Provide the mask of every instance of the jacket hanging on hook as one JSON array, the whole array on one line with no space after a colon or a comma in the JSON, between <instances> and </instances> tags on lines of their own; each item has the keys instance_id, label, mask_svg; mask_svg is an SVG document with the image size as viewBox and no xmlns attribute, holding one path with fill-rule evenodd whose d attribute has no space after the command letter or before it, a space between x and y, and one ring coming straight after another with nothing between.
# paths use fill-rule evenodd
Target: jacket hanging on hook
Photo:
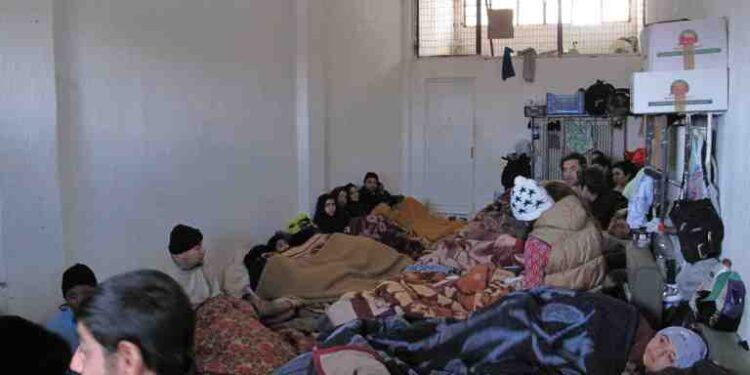
<instances>
[{"instance_id":1,"label":"jacket hanging on hook","mask_svg":"<svg viewBox=\"0 0 750 375\"><path fill-rule=\"evenodd\" d=\"M512 61L512 55L513 51L510 47L505 47L504 52L502 68L502 77L503 81L508 80L506 79L516 76Z\"/></svg>"}]
</instances>

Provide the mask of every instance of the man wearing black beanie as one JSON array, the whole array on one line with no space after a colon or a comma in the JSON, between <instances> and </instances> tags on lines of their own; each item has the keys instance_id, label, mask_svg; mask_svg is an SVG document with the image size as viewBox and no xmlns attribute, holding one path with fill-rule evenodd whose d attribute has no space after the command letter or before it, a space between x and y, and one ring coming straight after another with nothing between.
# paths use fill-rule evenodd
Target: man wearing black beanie
<instances>
[{"instance_id":1,"label":"man wearing black beanie","mask_svg":"<svg viewBox=\"0 0 750 375\"><path fill-rule=\"evenodd\" d=\"M88 266L78 263L64 271L62 278L62 293L65 303L59 307L59 310L47 321L46 325L47 329L61 336L68 344L72 353L76 350L79 344L79 338L76 329L75 313L82 301L90 296L94 291L97 286L97 279L94 273Z\"/></svg>"},{"instance_id":2,"label":"man wearing black beanie","mask_svg":"<svg viewBox=\"0 0 750 375\"><path fill-rule=\"evenodd\" d=\"M165 271L181 285L194 307L198 307L207 299L220 293L217 280L212 277L211 273L206 271L204 266L205 252L202 245L203 236L199 229L178 223L172 230L170 234L168 248L170 255L170 265Z\"/></svg>"}]
</instances>

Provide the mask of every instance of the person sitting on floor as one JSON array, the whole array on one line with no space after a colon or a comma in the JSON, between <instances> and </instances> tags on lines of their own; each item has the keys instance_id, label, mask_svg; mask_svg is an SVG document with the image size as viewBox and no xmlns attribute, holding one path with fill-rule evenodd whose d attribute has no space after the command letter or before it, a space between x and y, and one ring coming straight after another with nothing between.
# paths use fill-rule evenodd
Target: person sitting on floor
<instances>
[{"instance_id":1,"label":"person sitting on floor","mask_svg":"<svg viewBox=\"0 0 750 375\"><path fill-rule=\"evenodd\" d=\"M349 216L352 218L360 217L369 214L364 206L360 200L360 196L359 189L355 184L350 183L345 186L348 196L348 207L347 205Z\"/></svg>"},{"instance_id":2,"label":"person sitting on floor","mask_svg":"<svg viewBox=\"0 0 750 375\"><path fill-rule=\"evenodd\" d=\"M569 187L574 187L580 184L580 179L582 171L586 168L587 163L585 157L578 153L571 153L561 160L560 166L563 176L563 180Z\"/></svg>"},{"instance_id":3,"label":"person sitting on floor","mask_svg":"<svg viewBox=\"0 0 750 375\"><path fill-rule=\"evenodd\" d=\"M202 244L203 236L200 230L180 223L171 230L168 249L170 254L170 258L166 272L169 275L181 285L194 307L197 307L208 299L220 294L218 279L204 266L205 254Z\"/></svg>"},{"instance_id":4,"label":"person sitting on floor","mask_svg":"<svg viewBox=\"0 0 750 375\"><path fill-rule=\"evenodd\" d=\"M83 302L77 314L78 327L81 343L70 364L71 370L81 374L130 374L135 375L158 374L191 374L195 320L195 315L190 301L178 283L167 275L158 271L140 270L115 276L100 284L91 298Z\"/></svg>"},{"instance_id":5,"label":"person sitting on floor","mask_svg":"<svg viewBox=\"0 0 750 375\"><path fill-rule=\"evenodd\" d=\"M614 186L614 190L622 194L627 185L632 179L636 174L636 168L631 162L627 161L621 161L613 165L612 170L612 182Z\"/></svg>"},{"instance_id":6,"label":"person sitting on floor","mask_svg":"<svg viewBox=\"0 0 750 375\"><path fill-rule=\"evenodd\" d=\"M359 193L359 197L367 213L371 212L373 208L382 203L385 203L391 205L395 203L394 198L388 191L386 191L377 174L373 172L368 172L363 180L364 184Z\"/></svg>"},{"instance_id":7,"label":"person sitting on floor","mask_svg":"<svg viewBox=\"0 0 750 375\"><path fill-rule=\"evenodd\" d=\"M88 266L79 263L67 269L63 274L62 281L62 294L66 303L60 306L59 310L46 324L47 329L59 335L67 342L70 347L71 351L75 351L79 343L79 338L76 329L75 310L77 310L81 302L92 294L97 285L97 280L95 274Z\"/></svg>"},{"instance_id":8,"label":"person sitting on floor","mask_svg":"<svg viewBox=\"0 0 750 375\"><path fill-rule=\"evenodd\" d=\"M66 374L72 355L72 351L65 339L37 324L18 316L0 316L0 331L4 340L2 353L3 357L2 366L4 373L25 374L42 374L61 375Z\"/></svg>"},{"instance_id":9,"label":"person sitting on floor","mask_svg":"<svg viewBox=\"0 0 750 375\"><path fill-rule=\"evenodd\" d=\"M336 199L337 209L338 211L347 213L348 216L349 212L349 194L345 186L340 186L333 189L329 194Z\"/></svg>"},{"instance_id":10,"label":"person sitting on floor","mask_svg":"<svg viewBox=\"0 0 750 375\"><path fill-rule=\"evenodd\" d=\"M316 209L314 217L314 223L322 233L330 234L331 233L342 233L346 232L349 222L349 218L347 213L338 209L336 202L336 198L329 194L324 194L319 197L316 205Z\"/></svg>"},{"instance_id":11,"label":"person sitting on floor","mask_svg":"<svg viewBox=\"0 0 750 375\"><path fill-rule=\"evenodd\" d=\"M591 212L598 222L601 229L605 230L609 229L610 222L617 211L628 207L628 201L618 192L609 188L605 174L598 168L591 167L586 169L582 175L580 194L581 198L585 200L590 204Z\"/></svg>"},{"instance_id":12,"label":"person sitting on floor","mask_svg":"<svg viewBox=\"0 0 750 375\"><path fill-rule=\"evenodd\" d=\"M529 223L531 231L525 242L508 235L501 235L495 242L500 246L514 246L523 248L524 277L523 282L524 288L546 285L579 290L589 290L601 284L605 276L604 258L602 254L602 235L593 218L572 189L562 182L548 182L543 188L536 181L519 176L516 180L511 195L511 208L515 218Z\"/></svg>"}]
</instances>

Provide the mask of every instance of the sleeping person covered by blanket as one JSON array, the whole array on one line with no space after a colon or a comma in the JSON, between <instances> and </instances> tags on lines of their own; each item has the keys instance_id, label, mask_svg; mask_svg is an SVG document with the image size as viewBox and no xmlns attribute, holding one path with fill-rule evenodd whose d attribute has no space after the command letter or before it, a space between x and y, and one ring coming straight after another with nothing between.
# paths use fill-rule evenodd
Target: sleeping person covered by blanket
<instances>
[{"instance_id":1,"label":"sleeping person covered by blanket","mask_svg":"<svg viewBox=\"0 0 750 375\"><path fill-rule=\"evenodd\" d=\"M655 334L633 306L602 294L543 287L510 294L496 303L473 314L467 320L441 319L412 320L398 316L375 320L357 320L334 330L312 352L301 355L278 370L276 374L314 374L312 362L322 352L335 350L343 346L373 353L392 374L466 374L471 373L494 374L603 374L621 375L631 362L642 370L651 372L660 371L668 367L687 368L706 356L706 345L698 335L684 328L670 327Z\"/></svg>"}]
</instances>

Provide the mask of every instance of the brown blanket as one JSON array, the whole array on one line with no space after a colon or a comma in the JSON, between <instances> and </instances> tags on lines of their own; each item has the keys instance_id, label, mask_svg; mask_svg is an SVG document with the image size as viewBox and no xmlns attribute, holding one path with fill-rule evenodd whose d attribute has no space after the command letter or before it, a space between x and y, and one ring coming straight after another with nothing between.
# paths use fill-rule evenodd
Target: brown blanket
<instances>
[{"instance_id":1,"label":"brown blanket","mask_svg":"<svg viewBox=\"0 0 750 375\"><path fill-rule=\"evenodd\" d=\"M444 275L435 273L415 273L405 272L398 277L383 283L376 289L375 295L394 305L399 306L408 314L426 317L448 317L458 319L466 319L470 313L495 302L514 290L513 285L506 285L505 281L513 278L514 274L487 264L474 267L465 275L460 278L454 279L448 278Z\"/></svg>"},{"instance_id":2,"label":"brown blanket","mask_svg":"<svg viewBox=\"0 0 750 375\"><path fill-rule=\"evenodd\" d=\"M432 215L426 206L413 198L408 197L394 209L384 204L378 205L372 212L372 214L385 216L389 219L394 221L406 229L425 239L429 242L434 242L459 231L465 225L460 222L451 221L442 217Z\"/></svg>"},{"instance_id":3,"label":"brown blanket","mask_svg":"<svg viewBox=\"0 0 750 375\"><path fill-rule=\"evenodd\" d=\"M257 293L262 299L271 300L282 297L296 297L307 302L323 302L334 301L345 293L370 290L374 288L382 281L399 274L404 268L412 263L410 259L387 246L368 238L351 236L343 234L333 234L318 252L308 257L295 259L277 255L269 258L258 284Z\"/></svg>"}]
</instances>

